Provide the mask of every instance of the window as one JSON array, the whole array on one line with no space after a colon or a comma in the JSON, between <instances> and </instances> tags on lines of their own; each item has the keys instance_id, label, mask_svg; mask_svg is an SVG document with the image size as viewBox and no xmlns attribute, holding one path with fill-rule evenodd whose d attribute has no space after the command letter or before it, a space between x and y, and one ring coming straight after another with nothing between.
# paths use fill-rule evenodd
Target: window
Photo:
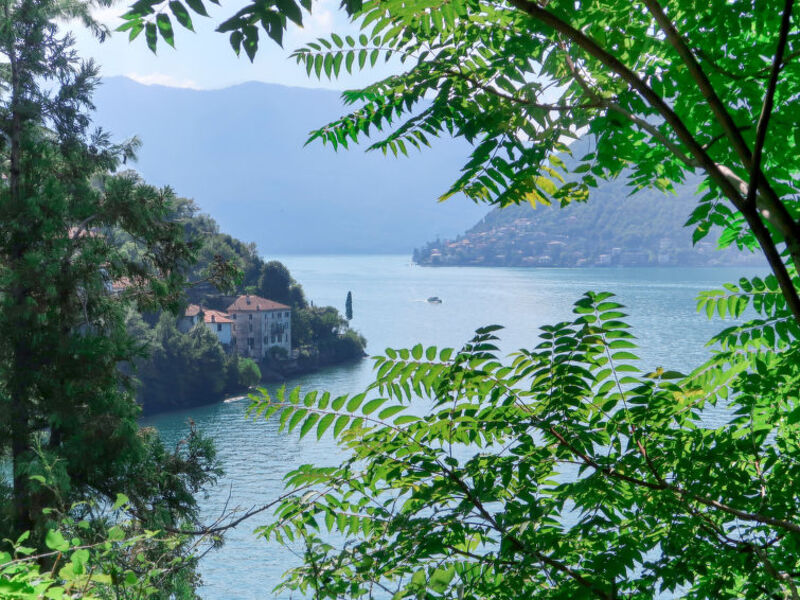
<instances>
[{"instance_id":1,"label":"window","mask_svg":"<svg viewBox=\"0 0 800 600\"><path fill-rule=\"evenodd\" d=\"M253 337L249 337L248 340L248 347L252 348L254 345L254 339Z\"/></svg>"},{"instance_id":2,"label":"window","mask_svg":"<svg viewBox=\"0 0 800 600\"><path fill-rule=\"evenodd\" d=\"M222 331L222 326L221 324L217 324L217 331L220 332Z\"/></svg>"},{"instance_id":3,"label":"window","mask_svg":"<svg viewBox=\"0 0 800 600\"><path fill-rule=\"evenodd\" d=\"M251 313L249 316L249 320L252 321L253 316Z\"/></svg>"},{"instance_id":4,"label":"window","mask_svg":"<svg viewBox=\"0 0 800 600\"><path fill-rule=\"evenodd\" d=\"M290 314L289 312L286 312L285 315L286 318L289 318Z\"/></svg>"}]
</instances>

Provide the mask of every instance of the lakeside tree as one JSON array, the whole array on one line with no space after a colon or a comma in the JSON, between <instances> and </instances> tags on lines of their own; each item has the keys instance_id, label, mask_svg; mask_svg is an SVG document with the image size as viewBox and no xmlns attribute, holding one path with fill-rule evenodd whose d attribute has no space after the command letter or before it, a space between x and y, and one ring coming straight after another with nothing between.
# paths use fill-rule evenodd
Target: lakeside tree
<instances>
[{"instance_id":1,"label":"lakeside tree","mask_svg":"<svg viewBox=\"0 0 800 600\"><path fill-rule=\"evenodd\" d=\"M353 316L352 295L351 291L348 291L346 298L345 307L345 316L348 321L352 320Z\"/></svg>"},{"instance_id":2,"label":"lakeside tree","mask_svg":"<svg viewBox=\"0 0 800 600\"><path fill-rule=\"evenodd\" d=\"M363 27L360 37L329 36L294 54L311 75L333 77L395 55L409 68L405 72L343 95L353 112L311 135L337 148L382 131L370 148L401 155L440 134L463 136L476 146L458 179L443 197L458 193L495 204L586 201L599 179L615 178L626 168L632 189L652 186L668 191L690 171L705 178L690 224L698 241L714 227L721 227L720 243L764 252L773 274L740 282L700 296L700 308L709 313L750 319L720 332L711 359L689 376L667 370L639 374L623 309L609 294L590 294L576 303L574 320L542 328L540 345L503 363L496 355L494 328L483 329L460 351L431 349L389 350L378 362L377 382L352 399L294 393L254 403L254 415L280 413L282 427L321 434L330 429L354 455L338 469L302 467L288 481L298 494L285 502L265 536L306 542L305 565L292 573L286 583L318 598L391 594L396 598L651 598L666 594L697 598L798 598L798 472L800 357L798 142L800 43L795 2L668 2L487 0L414 2L376 1L343 3ZM300 8L290 2L248 4L218 28L252 58L257 49L259 25L278 42L287 19L301 21ZM155 47L158 4L133 5L127 30L150 28L149 44ZM568 139L590 134L596 146L567 173L559 154L569 152ZM712 430L702 418L705 408L726 406L730 421ZM323 528L346 536L341 548L319 537ZM407 408L422 397L431 400L425 417Z\"/></svg>"},{"instance_id":3,"label":"lakeside tree","mask_svg":"<svg viewBox=\"0 0 800 600\"><path fill-rule=\"evenodd\" d=\"M104 132L90 130L91 93L97 81L95 65L77 58L69 35L59 29L67 20L80 19L102 37L105 30L91 19L89 3L23 0L5 3L0 14L0 54L3 58L0 104L0 222L0 450L10 466L10 479L0 482L0 556L3 594L58 596L47 584L31 590L15 581L15 569L29 562L15 562L7 579L10 552L40 557L42 569L61 579L93 572L112 595L120 595L139 572L150 597L191 598L197 585L195 548L183 537L170 533L198 518L194 494L220 474L212 445L194 430L173 452L165 449L154 430L141 430L136 422L140 412L120 365L141 356L144 350L125 327L127 310L150 311L178 307L196 248L182 226L169 218L176 208L171 190L152 187L127 174L111 174L134 155L135 143L115 145ZM80 546L103 541L117 564L87 562ZM139 242L139 253L133 258L111 241L120 230ZM60 553L69 551L75 559L65 576ZM128 535L142 542L123 547L119 542ZM148 579L152 565L159 564L157 581Z\"/></svg>"}]
</instances>

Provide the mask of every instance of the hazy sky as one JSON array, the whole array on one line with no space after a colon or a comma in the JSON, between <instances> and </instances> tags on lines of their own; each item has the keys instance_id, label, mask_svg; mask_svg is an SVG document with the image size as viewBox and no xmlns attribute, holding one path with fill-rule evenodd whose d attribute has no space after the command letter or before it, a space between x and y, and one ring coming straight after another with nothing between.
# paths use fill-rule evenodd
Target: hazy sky
<instances>
[{"instance_id":1,"label":"hazy sky","mask_svg":"<svg viewBox=\"0 0 800 600\"><path fill-rule=\"evenodd\" d=\"M320 36L325 37L334 31L341 34L358 32L358 28L349 22L344 12L338 8L340 0L322 0L315 2L313 14L304 13L304 28L300 29L292 23L284 38L284 47L280 48L262 30L259 42L259 52L252 64L242 51L240 58L235 55L229 43L227 34L216 33L214 29L217 24L237 11L244 3L240 0L220 6L205 2L211 18L205 18L192 13L195 34L174 23L176 30L176 50L159 39L157 56L151 53L144 42L144 33L131 44L126 33L114 33L109 40L101 44L87 31L74 24L69 27L75 33L79 52L84 57L94 58L102 67L102 76L127 76L142 83L208 89L224 87L247 81L261 81L295 86L343 89L364 85L390 73L387 65L338 80L307 78L304 69L288 57L292 50ZM128 3L124 1L96 12L97 18L113 29L122 22L119 17L126 11Z\"/></svg>"}]
</instances>

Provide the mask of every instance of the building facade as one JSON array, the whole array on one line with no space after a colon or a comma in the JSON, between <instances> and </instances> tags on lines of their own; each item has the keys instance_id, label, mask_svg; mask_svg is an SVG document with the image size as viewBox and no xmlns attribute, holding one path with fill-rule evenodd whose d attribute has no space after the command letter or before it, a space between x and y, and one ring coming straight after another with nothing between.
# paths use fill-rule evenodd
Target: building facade
<instances>
[{"instance_id":1,"label":"building facade","mask_svg":"<svg viewBox=\"0 0 800 600\"><path fill-rule=\"evenodd\" d=\"M183 316L178 320L177 327L180 332L186 333L190 330L198 323L202 321L205 325L217 338L225 347L230 347L233 337L232 332L232 328L234 321L224 312L211 309L205 309L198 305L190 304L186 309Z\"/></svg>"},{"instance_id":2,"label":"building facade","mask_svg":"<svg viewBox=\"0 0 800 600\"><path fill-rule=\"evenodd\" d=\"M225 346L229 346L233 340L232 328L234 321L225 312L207 309L203 313L204 323L209 330L216 335L219 341Z\"/></svg>"},{"instance_id":3,"label":"building facade","mask_svg":"<svg viewBox=\"0 0 800 600\"><path fill-rule=\"evenodd\" d=\"M183 316L178 320L177 327L181 333L187 333L198 322L202 319L203 309L198 305L194 304L190 304L186 309Z\"/></svg>"},{"instance_id":4,"label":"building facade","mask_svg":"<svg viewBox=\"0 0 800 600\"><path fill-rule=\"evenodd\" d=\"M241 355L259 360L268 356L272 348L277 348L284 352L286 357L291 356L291 310L289 306L253 295L241 295L227 308L227 313L233 321L232 328L232 335L237 351Z\"/></svg>"}]
</instances>

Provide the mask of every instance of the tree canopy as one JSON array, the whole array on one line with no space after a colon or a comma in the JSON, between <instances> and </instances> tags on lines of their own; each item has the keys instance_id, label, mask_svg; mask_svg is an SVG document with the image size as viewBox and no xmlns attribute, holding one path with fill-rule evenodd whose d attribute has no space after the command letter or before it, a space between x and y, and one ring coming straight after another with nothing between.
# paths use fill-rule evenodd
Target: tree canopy
<instances>
[{"instance_id":1,"label":"tree canopy","mask_svg":"<svg viewBox=\"0 0 800 600\"><path fill-rule=\"evenodd\" d=\"M6 2L0 16L1 95L0 100L0 411L0 450L11 471L0 483L0 586L3 597L61 597L65 578L73 594L90 587L89 574L111 595L140 582L150 597L193 597L198 580L193 569L197 561L187 539L170 532L198 518L194 494L221 474L211 443L193 430L176 450L166 450L153 430L141 430L137 422L140 411L121 365L140 357L144 351L126 328L126 313L178 308L196 248L171 216L176 208L171 190L150 186L127 173L116 173L134 154L137 143L112 144L107 133L91 128L91 94L97 82L97 66L76 56L72 37L60 30L61 23L79 17L101 36L104 28L92 22L89 4L43 0ZM119 230L138 242L138 252L131 256L112 240ZM104 549L90 562L88 547ZM130 536L137 544L114 544ZM66 570L61 558L69 555L72 562Z\"/></svg>"}]
</instances>

